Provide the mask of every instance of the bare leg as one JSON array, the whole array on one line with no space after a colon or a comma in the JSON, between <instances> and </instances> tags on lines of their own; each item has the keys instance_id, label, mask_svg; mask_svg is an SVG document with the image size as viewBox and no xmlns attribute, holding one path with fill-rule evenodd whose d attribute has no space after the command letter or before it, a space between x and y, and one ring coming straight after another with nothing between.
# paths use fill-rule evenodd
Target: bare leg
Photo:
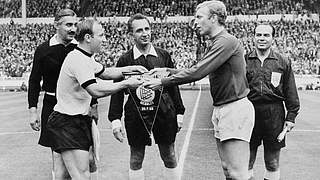
<instances>
[{"instance_id":1,"label":"bare leg","mask_svg":"<svg viewBox=\"0 0 320 180\"><path fill-rule=\"evenodd\" d=\"M61 153L64 163L72 179L73 180L89 180L90 176L89 169L89 153L88 151L80 150L68 150Z\"/></svg>"},{"instance_id":2,"label":"bare leg","mask_svg":"<svg viewBox=\"0 0 320 180\"><path fill-rule=\"evenodd\" d=\"M249 153L249 143L245 141L236 139L232 139L226 140L222 142L218 139L216 139L218 150L222 165L222 167L226 176L226 178L237 180L247 180L248 178Z\"/></svg>"}]
</instances>

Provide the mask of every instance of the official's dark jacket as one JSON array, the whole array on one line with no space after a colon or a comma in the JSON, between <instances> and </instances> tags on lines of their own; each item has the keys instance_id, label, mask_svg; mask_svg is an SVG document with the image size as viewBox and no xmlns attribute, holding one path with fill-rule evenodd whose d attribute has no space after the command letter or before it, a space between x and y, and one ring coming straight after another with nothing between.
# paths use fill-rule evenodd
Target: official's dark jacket
<instances>
[{"instance_id":1,"label":"official's dark jacket","mask_svg":"<svg viewBox=\"0 0 320 180\"><path fill-rule=\"evenodd\" d=\"M177 131L177 123L176 114L184 114L185 109L183 105L180 92L178 86L173 86L171 87L165 87L162 94L155 124L154 123L153 131L157 131L164 136L163 139L166 139L164 143L172 143L175 139L175 135ZM135 144L144 145L149 143L142 142L145 140L140 139L137 134L140 134L140 136L147 135L145 128L142 123L141 119L141 115L142 115L145 120L147 120L148 128L149 130L153 119L153 115L144 114L142 111L140 116L137 110L137 106L139 102L135 102L132 96L136 96L135 90L131 90L127 101L124 107L125 122L129 144L132 145L137 145ZM133 52L133 48L123 55L122 55L117 63L117 67L121 67L131 65L141 65L145 67L150 70L156 67L169 67L173 69L174 65L169 54L169 53L164 50L159 48L155 48L158 57L149 55L145 58L143 55L136 59L134 59ZM125 93L128 93L128 90L123 90L111 96L108 118L111 121L122 118L123 108L124 97ZM123 80L124 79L120 79L115 81L116 82ZM134 136L135 138L131 138Z\"/></svg>"},{"instance_id":2,"label":"official's dark jacket","mask_svg":"<svg viewBox=\"0 0 320 180\"><path fill-rule=\"evenodd\" d=\"M254 50L245 56L247 65L247 77L249 85L250 91L248 98L255 104L275 103L284 102L287 110L286 121L294 122L297 115L300 107L299 98L297 92L296 85L293 72L291 66L291 62L278 53L272 50L269 55L264 61L262 66L260 59L258 59L256 50Z\"/></svg>"}]
</instances>

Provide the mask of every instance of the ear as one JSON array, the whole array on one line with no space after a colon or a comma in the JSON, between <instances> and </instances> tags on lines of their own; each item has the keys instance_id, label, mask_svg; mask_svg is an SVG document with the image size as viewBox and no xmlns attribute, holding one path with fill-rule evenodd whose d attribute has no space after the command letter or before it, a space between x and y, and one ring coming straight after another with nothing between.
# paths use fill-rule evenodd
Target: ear
<instances>
[{"instance_id":1,"label":"ear","mask_svg":"<svg viewBox=\"0 0 320 180\"><path fill-rule=\"evenodd\" d=\"M55 21L54 20L54 25L55 29L59 29L59 22Z\"/></svg>"},{"instance_id":2,"label":"ear","mask_svg":"<svg viewBox=\"0 0 320 180\"><path fill-rule=\"evenodd\" d=\"M85 34L84 39L86 42L91 42L91 40L92 36L89 34Z\"/></svg>"},{"instance_id":3,"label":"ear","mask_svg":"<svg viewBox=\"0 0 320 180\"><path fill-rule=\"evenodd\" d=\"M212 14L209 19L211 19L211 20L213 24L216 20L217 16L218 15Z\"/></svg>"}]
</instances>

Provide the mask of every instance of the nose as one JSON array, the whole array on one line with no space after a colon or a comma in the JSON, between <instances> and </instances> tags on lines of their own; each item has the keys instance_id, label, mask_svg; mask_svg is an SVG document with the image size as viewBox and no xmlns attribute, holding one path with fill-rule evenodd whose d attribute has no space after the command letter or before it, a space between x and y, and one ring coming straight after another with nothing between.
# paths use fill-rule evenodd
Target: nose
<instances>
[{"instance_id":1,"label":"nose","mask_svg":"<svg viewBox=\"0 0 320 180\"><path fill-rule=\"evenodd\" d=\"M75 32L77 28L76 24L73 24L70 29L71 31Z\"/></svg>"},{"instance_id":2,"label":"nose","mask_svg":"<svg viewBox=\"0 0 320 180\"><path fill-rule=\"evenodd\" d=\"M103 35L102 41L104 44L107 40L105 36L104 37Z\"/></svg>"}]
</instances>

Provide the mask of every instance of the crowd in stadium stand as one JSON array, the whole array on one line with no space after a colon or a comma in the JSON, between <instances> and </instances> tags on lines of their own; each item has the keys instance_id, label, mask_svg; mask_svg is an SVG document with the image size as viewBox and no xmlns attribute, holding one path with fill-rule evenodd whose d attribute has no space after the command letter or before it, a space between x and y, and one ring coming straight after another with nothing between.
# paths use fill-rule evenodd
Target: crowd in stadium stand
<instances>
[{"instance_id":1,"label":"crowd in stadium stand","mask_svg":"<svg viewBox=\"0 0 320 180\"><path fill-rule=\"evenodd\" d=\"M86 7L88 11L86 15L91 15L95 14L99 17L118 16L130 16L138 12L157 18L164 19L168 16L175 16L179 15L184 16L193 15L196 4L205 0L160 0L156 1L146 0L120 0L116 1L104 0L26 0L27 9L27 17L53 17L55 12L62 8L67 8L74 9L77 13L81 12L83 2L87 2ZM294 70L298 74L319 74L320 60L320 46L319 23L304 17L304 20L296 21L281 20L271 22L277 29L274 49L283 53L292 61ZM55 32L53 25L43 24L27 24L26 27L12 22L9 24L0 24L0 73L7 76L18 77L31 69L34 51L37 46L52 36ZM180 22L171 22L159 21L163 23L154 23L153 26L154 31L152 35L154 45L169 50L177 68L182 68L189 67L196 63L199 56L204 50L205 45L203 39L198 37L186 23ZM319 13L320 0L224 0L228 9L229 15L247 14L251 15L264 14L300 14L307 18L309 13ZM103 23L106 30L107 41L103 47L103 51L96 56L96 60L108 66L114 66L120 56L132 46L130 37L127 33L127 29L126 24L111 20ZM246 22L235 20L226 24L228 31L240 39L244 46L246 52L252 50L253 46L252 38L255 21ZM0 0L0 18L13 17L21 17L21 0Z\"/></svg>"},{"instance_id":2,"label":"crowd in stadium stand","mask_svg":"<svg viewBox=\"0 0 320 180\"><path fill-rule=\"evenodd\" d=\"M86 8L90 9L89 15L97 14L98 17L119 16L129 16L139 12L157 18L163 19L167 16L177 16L175 15L188 16L193 15L196 5L205 0L156 0L158 1L150 0L105 0L26 0L27 8L27 17L53 17L58 8L69 8L79 12L80 10L80 1L89 1ZM236 15L243 14L247 15L264 14L292 14L315 13L319 13L320 0L222 0L226 4L229 15ZM0 18L7 17L21 17L21 0L0 0Z\"/></svg>"},{"instance_id":3,"label":"crowd in stadium stand","mask_svg":"<svg viewBox=\"0 0 320 180\"><path fill-rule=\"evenodd\" d=\"M277 28L274 49L284 53L292 62L293 68L297 74L319 74L320 56L320 47L319 22L310 20L297 22L280 20L271 22ZM27 24L26 28L21 25L12 23L10 24L4 24L0 25L1 32L0 37L0 70L4 71L7 76L21 76L23 72L29 72L32 64L33 54L35 49L38 45L52 36L55 31L53 25L43 24ZM168 50L171 54L177 68L183 68L192 66L196 62L199 51L200 43L198 36L188 27L188 23L179 22L177 23L153 23L153 43L157 46ZM127 29L126 24L118 22L109 21L102 23L106 30L107 41L103 47L103 52L96 56L96 60L108 66L113 66L117 61L121 54L126 51L132 46L130 37L127 33ZM253 46L252 38L254 26L256 22L243 22L235 20L226 24L228 31L240 39L244 46L246 52L252 50Z\"/></svg>"}]
</instances>

